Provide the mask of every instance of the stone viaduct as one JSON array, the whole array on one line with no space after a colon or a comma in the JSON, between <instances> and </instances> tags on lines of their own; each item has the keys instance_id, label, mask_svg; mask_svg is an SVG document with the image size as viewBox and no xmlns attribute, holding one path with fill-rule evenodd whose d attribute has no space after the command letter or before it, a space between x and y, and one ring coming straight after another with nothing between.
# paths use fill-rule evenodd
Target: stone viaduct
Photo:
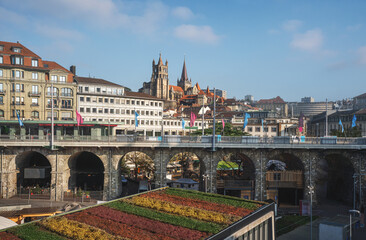
<instances>
[{"instance_id":1,"label":"stone viaduct","mask_svg":"<svg viewBox=\"0 0 366 240\"><path fill-rule=\"evenodd\" d=\"M324 162L332 156L336 156L338 163L337 167L341 174L343 166L350 165L356 175L366 170L366 145L338 145L302 144L267 144L217 143L214 152L210 143L191 142L183 143L168 143L144 141L140 142L73 142L63 141L55 142L56 150L51 150L48 142L43 140L35 141L21 141L0 141L0 149L1 153L0 160L1 197L9 198L17 194L17 175L19 171L19 160L24 153L35 152L41 154L48 160L51 167L51 200L58 201L62 199L63 192L70 188L72 171L73 171L71 162L76 153L85 152L90 152L99 158L104 167L103 199L108 200L120 196L122 188L120 178L120 166L122 159L128 152L137 151L145 153L154 161L155 169L155 183L157 187L166 185L166 169L169 161L176 153L187 152L194 153L200 161L201 167L201 175L205 174L209 176L207 183L208 191L216 192L216 168L218 163L226 155L231 153L240 155L250 160L253 166L255 185L255 191L254 200L266 199L265 182L266 165L269 160L274 159L281 155L287 155L291 161L297 161L301 166L304 176L304 198L309 199L307 186L312 185L316 188L313 197L316 201L318 195L323 194L318 186L324 170L330 169L333 162L329 162L324 169ZM353 178L347 180L353 182Z\"/></svg>"}]
</instances>

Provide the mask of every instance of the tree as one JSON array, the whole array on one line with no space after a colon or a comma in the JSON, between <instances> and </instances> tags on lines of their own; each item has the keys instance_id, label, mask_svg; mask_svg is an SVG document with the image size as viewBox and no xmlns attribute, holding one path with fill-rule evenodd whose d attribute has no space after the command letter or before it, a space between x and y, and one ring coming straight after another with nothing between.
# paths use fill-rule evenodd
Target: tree
<instances>
[{"instance_id":1,"label":"tree","mask_svg":"<svg viewBox=\"0 0 366 240\"><path fill-rule=\"evenodd\" d=\"M145 175L146 177L151 176L155 169L154 170L154 165L152 160L143 153L135 151L133 152L131 152L127 153L122 161L125 161L126 165L128 163L130 163L134 164L135 168L134 170L135 179L137 180L138 171L145 173Z\"/></svg>"},{"instance_id":2,"label":"tree","mask_svg":"<svg viewBox=\"0 0 366 240\"><path fill-rule=\"evenodd\" d=\"M216 125L215 132L217 135L232 136L250 136L250 134L242 131L242 128L233 128L232 124L230 123L225 123L225 126L223 130L222 124L221 122L217 122ZM205 129L204 131L204 135L212 135L213 131L213 129L211 128L209 129ZM190 134L196 136L202 135L202 130L198 130L192 133Z\"/></svg>"},{"instance_id":3,"label":"tree","mask_svg":"<svg viewBox=\"0 0 366 240\"><path fill-rule=\"evenodd\" d=\"M352 127L354 128L346 129L345 129L343 133L341 130L337 130L333 129L330 134L331 136L344 137L362 137L360 128L358 127Z\"/></svg>"}]
</instances>

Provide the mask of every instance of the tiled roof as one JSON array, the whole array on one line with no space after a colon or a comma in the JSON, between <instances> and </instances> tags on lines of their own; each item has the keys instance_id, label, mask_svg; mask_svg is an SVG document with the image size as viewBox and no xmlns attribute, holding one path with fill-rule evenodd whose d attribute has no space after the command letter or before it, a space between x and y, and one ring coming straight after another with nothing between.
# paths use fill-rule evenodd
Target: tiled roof
<instances>
[{"instance_id":1,"label":"tiled roof","mask_svg":"<svg viewBox=\"0 0 366 240\"><path fill-rule=\"evenodd\" d=\"M18 43L0 41L0 45L4 46L4 47L3 51L0 51L1 54L19 55L24 56L37 58L41 58L40 57L30 50L21 44L22 43L16 42ZM15 53L17 52L12 51L12 47L16 47L21 48L21 52L19 53Z\"/></svg>"},{"instance_id":2,"label":"tiled roof","mask_svg":"<svg viewBox=\"0 0 366 240\"><path fill-rule=\"evenodd\" d=\"M364 109L361 109L354 114L360 115L363 114L366 114L366 108L362 108Z\"/></svg>"},{"instance_id":3,"label":"tiled roof","mask_svg":"<svg viewBox=\"0 0 366 240\"><path fill-rule=\"evenodd\" d=\"M195 85L199 92L200 90L201 92L201 89L198 83L195 84L197 85Z\"/></svg>"},{"instance_id":4,"label":"tiled roof","mask_svg":"<svg viewBox=\"0 0 366 240\"><path fill-rule=\"evenodd\" d=\"M173 89L175 91L184 92L182 88L178 86L170 85L169 84L169 89Z\"/></svg>"},{"instance_id":5,"label":"tiled roof","mask_svg":"<svg viewBox=\"0 0 366 240\"><path fill-rule=\"evenodd\" d=\"M132 92L126 91L125 94L125 96L134 97L148 99L159 100L163 101L163 100L151 95L143 93L137 92Z\"/></svg>"},{"instance_id":6,"label":"tiled roof","mask_svg":"<svg viewBox=\"0 0 366 240\"><path fill-rule=\"evenodd\" d=\"M268 104L281 103L285 103L285 102L281 97L277 96L276 98L268 99L262 99L257 102L257 104Z\"/></svg>"},{"instance_id":7,"label":"tiled roof","mask_svg":"<svg viewBox=\"0 0 366 240\"><path fill-rule=\"evenodd\" d=\"M366 98L366 93L365 93L363 94L362 94L358 96L354 97L355 98Z\"/></svg>"},{"instance_id":8,"label":"tiled roof","mask_svg":"<svg viewBox=\"0 0 366 240\"><path fill-rule=\"evenodd\" d=\"M51 70L56 69L64 70L65 71L69 73L71 73L71 72L57 63L53 61L43 61L44 65L44 67Z\"/></svg>"},{"instance_id":9,"label":"tiled roof","mask_svg":"<svg viewBox=\"0 0 366 240\"><path fill-rule=\"evenodd\" d=\"M117 87L123 87L123 86L113 83L103 79L87 77L76 77L76 81L79 83L92 84L96 84L107 85Z\"/></svg>"}]
</instances>

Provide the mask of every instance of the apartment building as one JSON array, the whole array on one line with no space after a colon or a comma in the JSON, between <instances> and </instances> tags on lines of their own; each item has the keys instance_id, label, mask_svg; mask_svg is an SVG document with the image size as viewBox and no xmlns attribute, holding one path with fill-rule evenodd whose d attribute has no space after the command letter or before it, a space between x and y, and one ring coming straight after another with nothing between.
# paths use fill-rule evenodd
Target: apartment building
<instances>
[{"instance_id":1,"label":"apartment building","mask_svg":"<svg viewBox=\"0 0 366 240\"><path fill-rule=\"evenodd\" d=\"M60 121L64 115L68 119L73 119L74 109L72 102L75 98L76 92L76 85L73 81L73 74L55 62L45 61L20 43L4 42L0 41L0 120L17 120L17 113L22 120L46 120L51 117L50 105L51 87L51 81L54 83L55 119ZM63 103L65 98L70 99L70 105L58 105L59 101ZM64 91L67 89L67 96L57 94Z\"/></svg>"},{"instance_id":2,"label":"apartment building","mask_svg":"<svg viewBox=\"0 0 366 240\"><path fill-rule=\"evenodd\" d=\"M125 91L123 86L99 78L75 77L78 84L78 112L83 116L84 121L100 123L112 128L112 134L120 135L129 134L138 134L150 136L160 136L163 116L163 100L153 96L143 93ZM136 127L135 123L135 111L138 115L137 119L138 123Z\"/></svg>"}]
</instances>

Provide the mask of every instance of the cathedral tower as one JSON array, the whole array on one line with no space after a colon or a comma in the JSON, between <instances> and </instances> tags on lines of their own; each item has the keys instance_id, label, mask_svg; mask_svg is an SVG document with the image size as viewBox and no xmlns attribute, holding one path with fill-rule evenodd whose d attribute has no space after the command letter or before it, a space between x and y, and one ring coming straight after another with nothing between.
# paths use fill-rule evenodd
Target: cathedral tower
<instances>
[{"instance_id":1,"label":"cathedral tower","mask_svg":"<svg viewBox=\"0 0 366 240\"><path fill-rule=\"evenodd\" d=\"M150 95L155 96L159 98L167 100L169 97L169 89L168 68L168 63L167 59L164 66L160 53L158 64L155 64L155 60L153 60L152 67L152 73L150 85Z\"/></svg>"}]
</instances>

